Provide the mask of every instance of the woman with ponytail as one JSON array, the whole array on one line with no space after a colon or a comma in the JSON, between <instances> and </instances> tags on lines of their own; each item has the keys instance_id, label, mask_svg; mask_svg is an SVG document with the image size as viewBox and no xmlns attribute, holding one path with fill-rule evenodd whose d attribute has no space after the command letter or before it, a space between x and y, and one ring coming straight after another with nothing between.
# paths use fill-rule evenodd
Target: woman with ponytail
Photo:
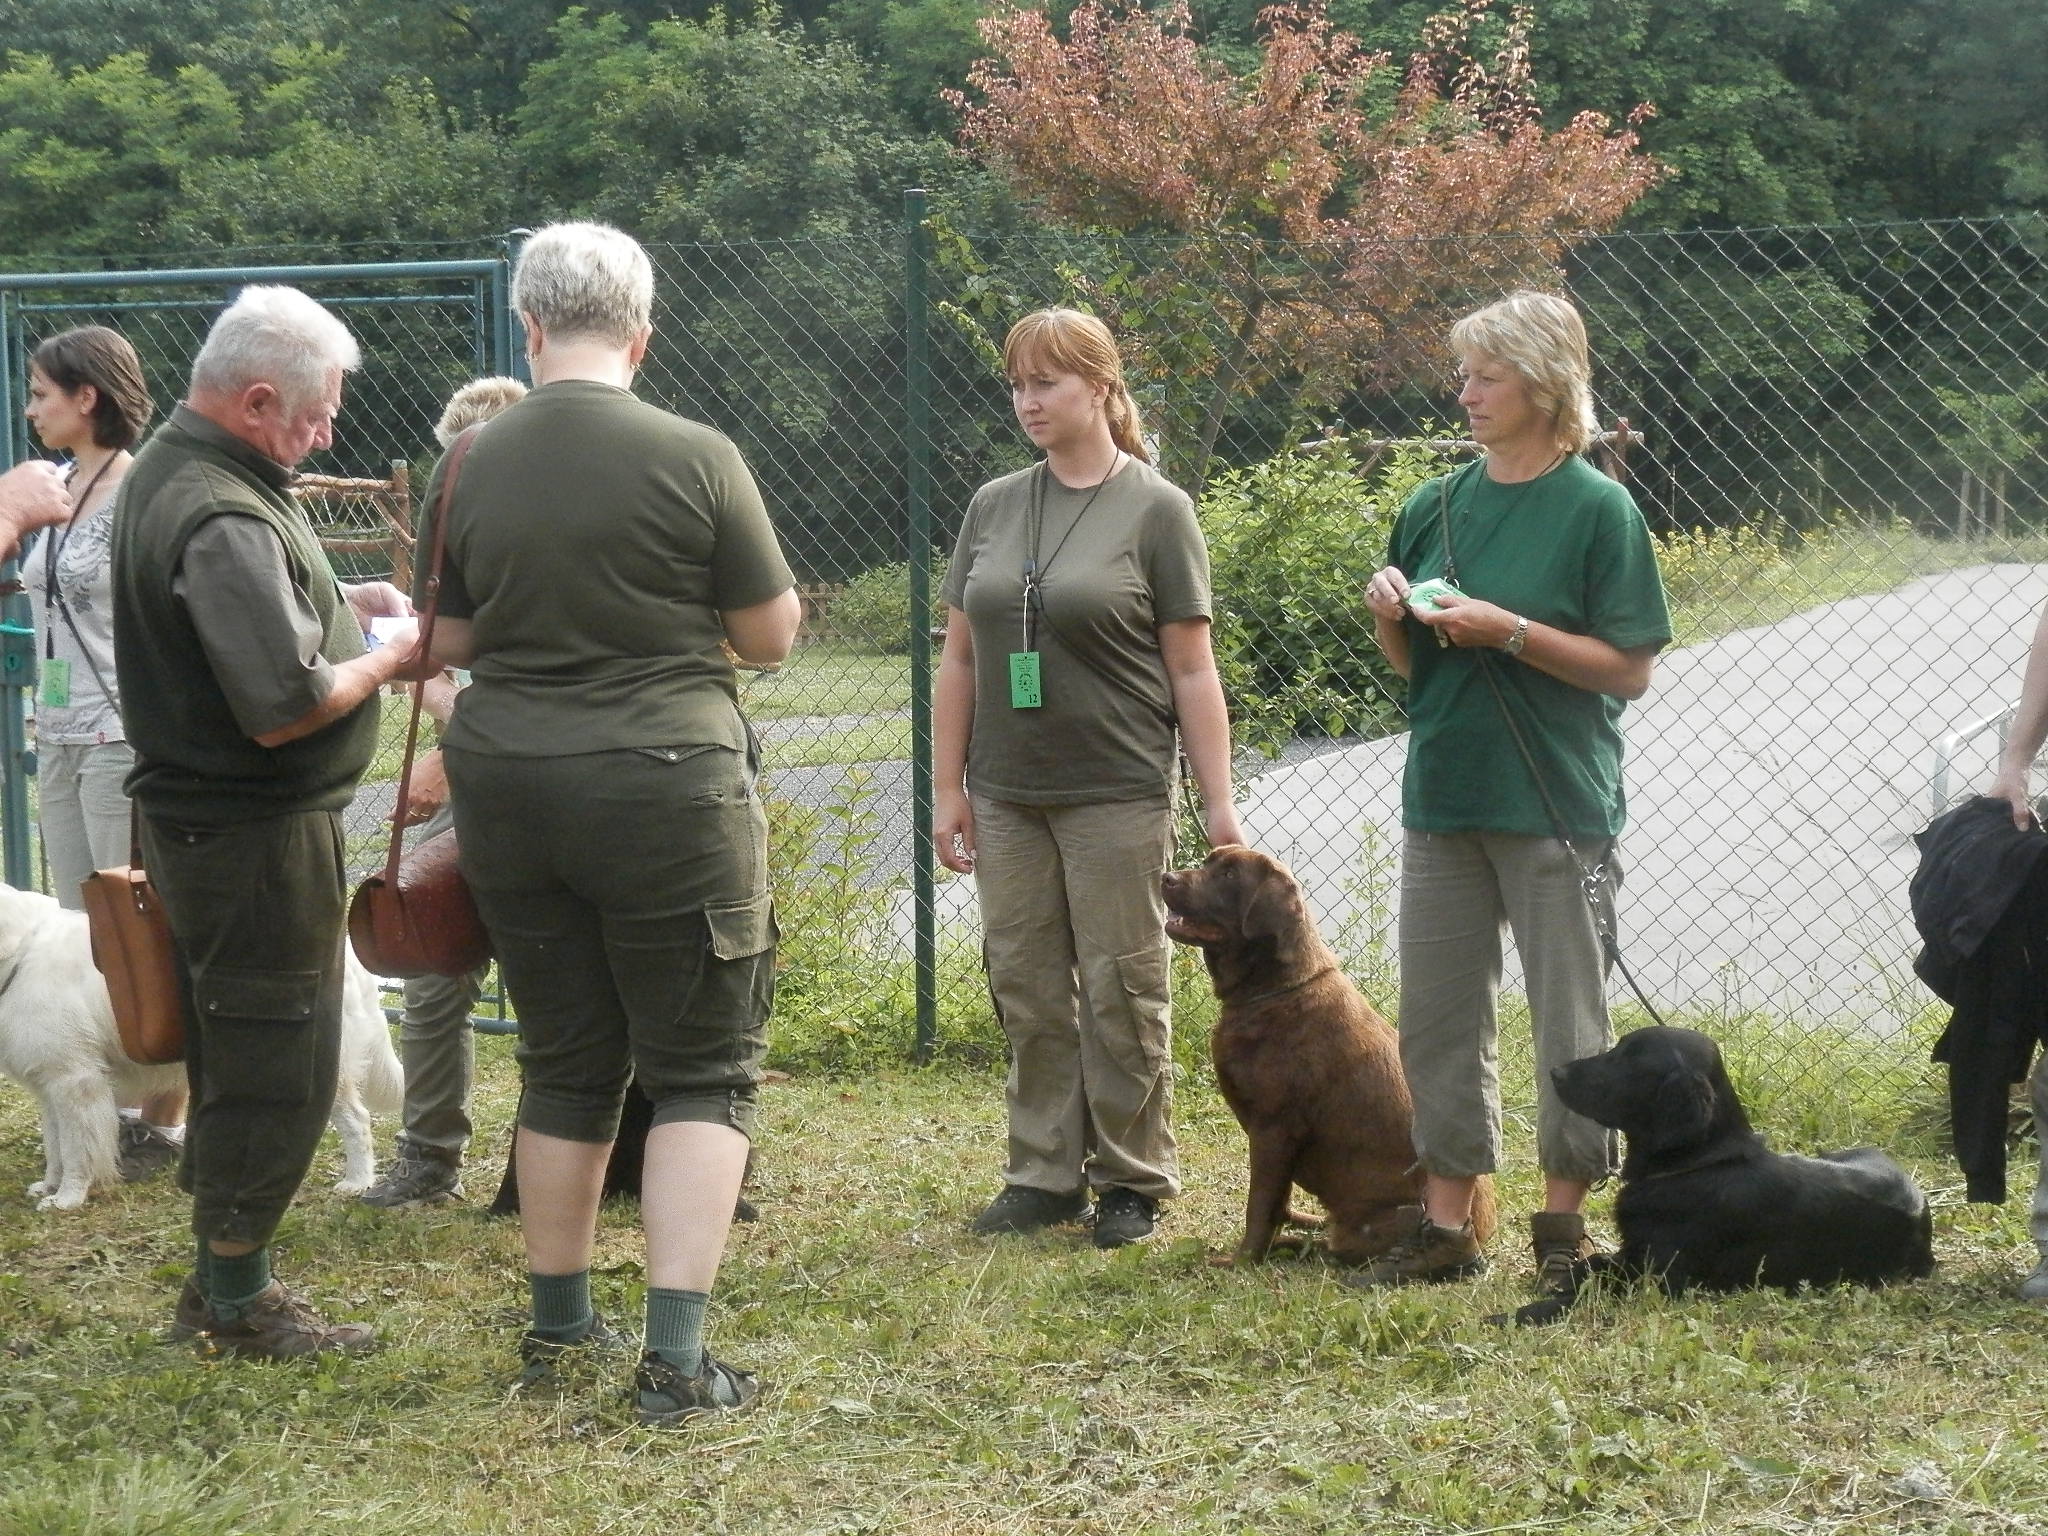
<instances>
[{"instance_id":1,"label":"woman with ponytail","mask_svg":"<svg viewBox=\"0 0 2048 1536\"><path fill-rule=\"evenodd\" d=\"M1177 738L1200 791L1211 846L1242 841L1232 801L1228 719L1211 649L1208 557L1189 498L1153 468L1112 335L1098 318L1058 308L1026 316L1008 334L1004 356L1018 422L1044 459L983 486L969 505L944 590L948 624L935 693L935 836L942 863L977 878L990 991L1011 1048L1005 1188L972 1224L982 1234L1029 1231L1089 1217L1092 1188L1095 1245L1111 1249L1152 1235L1160 1205L1180 1190L1172 1129L1169 966L1159 882L1169 857Z\"/></svg>"}]
</instances>

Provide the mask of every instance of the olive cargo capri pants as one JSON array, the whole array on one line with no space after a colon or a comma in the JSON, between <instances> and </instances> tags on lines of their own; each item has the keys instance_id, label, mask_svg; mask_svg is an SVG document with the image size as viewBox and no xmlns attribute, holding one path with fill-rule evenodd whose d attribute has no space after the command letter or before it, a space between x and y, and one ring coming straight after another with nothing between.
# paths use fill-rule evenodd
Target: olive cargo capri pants
<instances>
[{"instance_id":1,"label":"olive cargo capri pants","mask_svg":"<svg viewBox=\"0 0 2048 1536\"><path fill-rule=\"evenodd\" d=\"M654 1124L695 1121L725 1124L751 1136L774 983L776 928L767 884L765 816L756 794L754 755L720 746L677 746L516 759L447 748L446 760L463 863L520 1023L518 1056L525 1082L519 1124L542 1134L591 1144L614 1139L629 1077L635 1078L655 1106Z\"/></svg>"}]
</instances>

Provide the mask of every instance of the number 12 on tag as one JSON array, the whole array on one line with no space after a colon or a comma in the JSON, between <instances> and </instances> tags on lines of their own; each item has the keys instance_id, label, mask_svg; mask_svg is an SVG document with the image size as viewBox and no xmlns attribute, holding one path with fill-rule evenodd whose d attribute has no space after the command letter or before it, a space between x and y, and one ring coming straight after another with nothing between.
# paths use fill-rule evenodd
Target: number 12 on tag
<instances>
[{"instance_id":1,"label":"number 12 on tag","mask_svg":"<svg viewBox=\"0 0 2048 1536\"><path fill-rule=\"evenodd\" d=\"M1033 651L1010 653L1008 658L1012 707L1020 709L1038 708L1042 705L1040 653Z\"/></svg>"}]
</instances>

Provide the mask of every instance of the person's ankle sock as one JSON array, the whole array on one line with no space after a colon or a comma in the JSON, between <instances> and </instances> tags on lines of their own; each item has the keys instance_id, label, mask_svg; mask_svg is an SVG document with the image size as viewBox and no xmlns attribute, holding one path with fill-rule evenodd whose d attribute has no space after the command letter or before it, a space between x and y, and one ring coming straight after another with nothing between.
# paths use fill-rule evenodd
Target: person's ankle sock
<instances>
[{"instance_id":1,"label":"person's ankle sock","mask_svg":"<svg viewBox=\"0 0 2048 1536\"><path fill-rule=\"evenodd\" d=\"M532 1332L538 1336L562 1343L574 1343L586 1337L594 1324L595 1315L590 1292L590 1272L587 1267L574 1273L554 1275L530 1272L532 1307Z\"/></svg>"},{"instance_id":2,"label":"person's ankle sock","mask_svg":"<svg viewBox=\"0 0 2048 1536\"><path fill-rule=\"evenodd\" d=\"M204 1260L205 1277L202 1283L210 1311L226 1321L239 1321L249 1305L268 1288L272 1280L268 1248L264 1246L237 1257L209 1252Z\"/></svg>"},{"instance_id":3,"label":"person's ankle sock","mask_svg":"<svg viewBox=\"0 0 2048 1536\"><path fill-rule=\"evenodd\" d=\"M709 1299L706 1292L650 1287L646 1293L646 1348L687 1374L695 1376L704 1369L704 1321Z\"/></svg>"}]
</instances>

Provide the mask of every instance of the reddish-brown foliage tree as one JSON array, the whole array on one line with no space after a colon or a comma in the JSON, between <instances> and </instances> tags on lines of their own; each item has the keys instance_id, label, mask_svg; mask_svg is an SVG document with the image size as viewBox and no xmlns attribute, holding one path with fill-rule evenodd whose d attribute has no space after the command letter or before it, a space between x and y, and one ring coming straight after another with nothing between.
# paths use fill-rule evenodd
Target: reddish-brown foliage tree
<instances>
[{"instance_id":1,"label":"reddish-brown foliage tree","mask_svg":"<svg viewBox=\"0 0 2048 1536\"><path fill-rule=\"evenodd\" d=\"M1557 283L1557 261L1574 240L1612 227L1661 174L1630 130L1589 112L1554 130L1542 125L1529 75L1527 9L1514 8L1490 64L1476 57L1471 41L1493 0L1472 0L1432 20L1397 89L1383 77L1390 61L1329 24L1320 0L1275 4L1260 14L1261 65L1242 78L1199 48L1185 0L1151 12L1130 0L1082 0L1062 40L1043 11L1006 8L981 23L991 53L949 99L963 115L963 141L1057 221L1079 228L1168 237L1169 254L1134 282L1137 300L1185 317L1197 290L1214 312L1211 339L1134 336L1134 349L1164 388L1170 461L1182 478L1199 485L1231 397L1284 381L1310 406L1364 382L1391 384L1434 366L1449 313L1518 285ZM1144 323L1122 302L1127 333Z\"/></svg>"}]
</instances>

